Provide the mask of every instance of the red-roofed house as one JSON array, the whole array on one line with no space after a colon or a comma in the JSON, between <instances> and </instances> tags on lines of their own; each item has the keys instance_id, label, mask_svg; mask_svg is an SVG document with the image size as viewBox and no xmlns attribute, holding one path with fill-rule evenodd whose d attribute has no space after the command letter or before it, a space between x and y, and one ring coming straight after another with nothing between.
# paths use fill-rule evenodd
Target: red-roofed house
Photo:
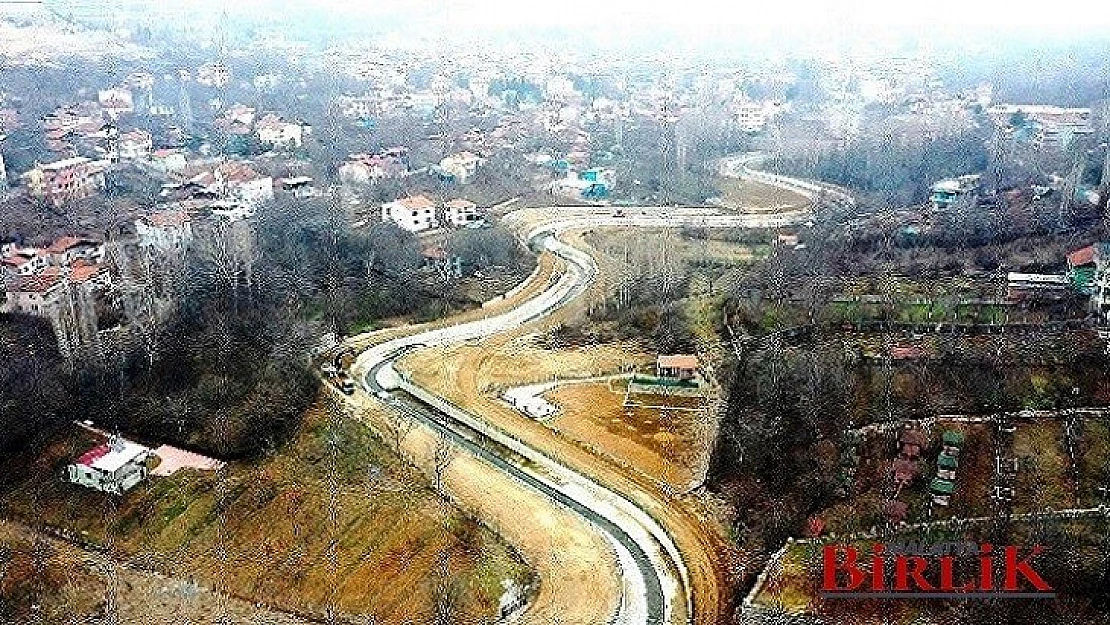
<instances>
[{"instance_id":1,"label":"red-roofed house","mask_svg":"<svg viewBox=\"0 0 1110 625\"><path fill-rule=\"evenodd\" d=\"M184 153L178 150L168 149L160 149L153 152L150 159L151 165L162 172L178 171L187 167L188 163Z\"/></svg>"},{"instance_id":2,"label":"red-roofed house","mask_svg":"<svg viewBox=\"0 0 1110 625\"><path fill-rule=\"evenodd\" d=\"M660 355L657 357L656 370L657 376L687 380L692 379L696 377L699 364L697 356L693 355Z\"/></svg>"},{"instance_id":3,"label":"red-roofed house","mask_svg":"<svg viewBox=\"0 0 1110 625\"><path fill-rule=\"evenodd\" d=\"M125 493L144 479L149 474L145 463L151 452L147 447L119 438L114 438L104 444L99 445L84 453L72 464L67 467L66 479L70 482L105 492L119 495Z\"/></svg>"},{"instance_id":4,"label":"red-roofed house","mask_svg":"<svg viewBox=\"0 0 1110 625\"><path fill-rule=\"evenodd\" d=\"M72 284L98 288L107 288L111 286L111 275L106 266L101 264L94 264L84 260L78 259L72 263L68 270L67 278Z\"/></svg>"},{"instance_id":5,"label":"red-roofed house","mask_svg":"<svg viewBox=\"0 0 1110 625\"><path fill-rule=\"evenodd\" d=\"M0 266L2 266L4 274L9 277L17 277L28 276L45 267L47 263L45 258L38 250L31 248L14 249L9 253L0 258Z\"/></svg>"},{"instance_id":6,"label":"red-roofed house","mask_svg":"<svg viewBox=\"0 0 1110 625\"><path fill-rule=\"evenodd\" d=\"M120 134L118 140L118 155L121 160L130 160L147 159L151 154L153 147L153 142L151 133L145 130L139 129L133 131Z\"/></svg>"},{"instance_id":7,"label":"red-roofed house","mask_svg":"<svg viewBox=\"0 0 1110 625\"><path fill-rule=\"evenodd\" d=\"M38 166L24 174L22 178L31 196L44 201L58 208L67 202L91 197L105 187L104 164L80 156Z\"/></svg>"},{"instance_id":8,"label":"red-roofed house","mask_svg":"<svg viewBox=\"0 0 1110 625\"><path fill-rule=\"evenodd\" d=\"M272 114L267 114L259 120L255 126L260 141L264 144L268 144L278 147L298 147L302 145L303 139L303 129L301 124L286 122L276 115Z\"/></svg>"},{"instance_id":9,"label":"red-roofed house","mask_svg":"<svg viewBox=\"0 0 1110 625\"><path fill-rule=\"evenodd\" d=\"M15 287L7 291L4 304L0 312L23 314L47 317L52 316L56 309L62 289L64 285L60 271L54 267L49 267L40 273L21 279Z\"/></svg>"},{"instance_id":10,"label":"red-roofed house","mask_svg":"<svg viewBox=\"0 0 1110 625\"><path fill-rule=\"evenodd\" d=\"M105 251L104 244L87 238L71 236L67 236L58 239L42 250L48 262L52 265L61 267L69 265L79 259L96 262L100 262L103 258Z\"/></svg>"},{"instance_id":11,"label":"red-roofed house","mask_svg":"<svg viewBox=\"0 0 1110 625\"><path fill-rule=\"evenodd\" d=\"M269 201L274 199L273 177L263 176L252 169L249 165L234 161L230 161L220 165L213 170L213 176L222 186L226 197L253 206Z\"/></svg>"},{"instance_id":12,"label":"red-roofed house","mask_svg":"<svg viewBox=\"0 0 1110 625\"><path fill-rule=\"evenodd\" d=\"M150 247L164 252L184 249L193 238L190 216L184 210L164 210L139 218L135 223L140 246Z\"/></svg>"},{"instance_id":13,"label":"red-roofed house","mask_svg":"<svg viewBox=\"0 0 1110 625\"><path fill-rule=\"evenodd\" d=\"M435 203L424 195L419 195L404 198L382 205L382 221L391 221L407 231L418 232L438 226Z\"/></svg>"}]
</instances>

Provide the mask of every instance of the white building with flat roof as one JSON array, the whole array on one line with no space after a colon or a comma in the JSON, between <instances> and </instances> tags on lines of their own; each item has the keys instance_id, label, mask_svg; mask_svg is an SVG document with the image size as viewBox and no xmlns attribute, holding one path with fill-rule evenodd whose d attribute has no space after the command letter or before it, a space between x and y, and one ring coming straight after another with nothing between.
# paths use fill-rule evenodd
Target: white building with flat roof
<instances>
[{"instance_id":1,"label":"white building with flat roof","mask_svg":"<svg viewBox=\"0 0 1110 625\"><path fill-rule=\"evenodd\" d=\"M396 200L382 205L382 220L393 222L402 228L411 232L418 232L437 227L438 223L436 216L436 204L424 195L417 195Z\"/></svg>"}]
</instances>

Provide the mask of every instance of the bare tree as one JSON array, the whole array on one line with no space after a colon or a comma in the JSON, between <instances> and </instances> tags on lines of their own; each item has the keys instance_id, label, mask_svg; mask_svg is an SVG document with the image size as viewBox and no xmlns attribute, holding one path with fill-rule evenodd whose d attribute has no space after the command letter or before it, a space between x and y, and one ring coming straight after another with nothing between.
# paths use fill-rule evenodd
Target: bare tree
<instances>
[{"instance_id":1,"label":"bare tree","mask_svg":"<svg viewBox=\"0 0 1110 625\"><path fill-rule=\"evenodd\" d=\"M446 432L441 431L437 435L433 456L433 483L436 490L442 492L445 474L451 463L457 455L457 451Z\"/></svg>"}]
</instances>

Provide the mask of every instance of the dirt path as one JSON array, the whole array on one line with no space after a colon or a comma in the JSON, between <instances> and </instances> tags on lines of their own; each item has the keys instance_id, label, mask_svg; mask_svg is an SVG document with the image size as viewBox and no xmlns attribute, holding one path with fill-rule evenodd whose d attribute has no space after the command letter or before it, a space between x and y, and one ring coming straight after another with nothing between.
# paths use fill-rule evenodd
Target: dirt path
<instances>
[{"instance_id":1,"label":"dirt path","mask_svg":"<svg viewBox=\"0 0 1110 625\"><path fill-rule=\"evenodd\" d=\"M481 346L457 346L445 349L432 349L407 355L397 367L412 372L414 381L433 392L481 416L491 424L522 439L535 448L628 498L650 514L669 532L681 552L690 574L694 597L695 623L710 625L723 621L726 615L730 574L727 570L732 559L730 548L715 528L715 523L694 498L670 492L653 479L596 454L584 445L561 436L544 425L527 418L497 399L494 390L500 386L536 382L535 363L517 362L507 366L495 357L496 351L515 339L580 314L591 298L588 294L545 319L487 339ZM607 356L592 354L590 375L601 370L617 371L622 355L615 353ZM672 622L682 622L685 615L676 614ZM573 235L564 239L573 243ZM571 370L563 375L576 375Z\"/></svg>"},{"instance_id":2,"label":"dirt path","mask_svg":"<svg viewBox=\"0 0 1110 625\"><path fill-rule=\"evenodd\" d=\"M474 515L515 547L541 581L528 610L518 622L540 625L559 623L587 625L607 622L620 597L619 574L611 549L591 526L577 515L554 506L546 497L516 481L498 469L461 450L450 452L446 468L440 475L443 492L464 510ZM356 417L391 439L405 459L425 472L435 482L437 446L443 452L437 435L421 424L399 414L360 390L352 399Z\"/></svg>"}]
</instances>

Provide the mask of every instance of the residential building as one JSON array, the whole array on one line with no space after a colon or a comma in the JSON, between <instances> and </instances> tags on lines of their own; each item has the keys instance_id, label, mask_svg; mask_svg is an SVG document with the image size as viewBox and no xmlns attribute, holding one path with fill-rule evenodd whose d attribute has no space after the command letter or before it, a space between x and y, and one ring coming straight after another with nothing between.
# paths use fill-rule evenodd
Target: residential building
<instances>
[{"instance_id":1,"label":"residential building","mask_svg":"<svg viewBox=\"0 0 1110 625\"><path fill-rule=\"evenodd\" d=\"M981 176L977 174L942 180L934 184L931 189L930 201L933 208L939 210L947 209L958 201L963 196L978 191Z\"/></svg>"},{"instance_id":2,"label":"residential building","mask_svg":"<svg viewBox=\"0 0 1110 625\"><path fill-rule=\"evenodd\" d=\"M339 168L340 179L346 184L366 184L383 179L405 177L410 171L408 155L408 149L403 147L394 147L376 154L352 154Z\"/></svg>"},{"instance_id":3,"label":"residential building","mask_svg":"<svg viewBox=\"0 0 1110 625\"><path fill-rule=\"evenodd\" d=\"M222 114L223 121L230 125L239 125L249 127L254 124L256 113L256 109L242 104L234 104L226 109Z\"/></svg>"},{"instance_id":4,"label":"residential building","mask_svg":"<svg viewBox=\"0 0 1110 625\"><path fill-rule=\"evenodd\" d=\"M673 378L683 380L690 380L697 376L697 371L699 364L697 356L693 355L659 355L657 358L656 369L656 375L660 377Z\"/></svg>"},{"instance_id":5,"label":"residential building","mask_svg":"<svg viewBox=\"0 0 1110 625\"><path fill-rule=\"evenodd\" d=\"M169 149L160 149L155 151L151 154L150 161L151 165L158 170L166 173L175 171L179 171L186 168L188 164L187 158L183 152L179 150Z\"/></svg>"},{"instance_id":6,"label":"residential building","mask_svg":"<svg viewBox=\"0 0 1110 625\"><path fill-rule=\"evenodd\" d=\"M131 160L148 159L151 155L153 148L153 142L151 133L145 130L140 129L119 134L117 146L118 156L120 160Z\"/></svg>"},{"instance_id":7,"label":"residential building","mask_svg":"<svg viewBox=\"0 0 1110 625\"><path fill-rule=\"evenodd\" d=\"M148 476L146 461L151 454L151 449L115 436L106 443L97 446L81 455L75 462L67 467L66 480L72 483L108 493L120 495L128 491Z\"/></svg>"},{"instance_id":8,"label":"residential building","mask_svg":"<svg viewBox=\"0 0 1110 625\"><path fill-rule=\"evenodd\" d=\"M44 201L58 208L71 201L83 199L93 196L104 188L105 180L104 174L105 163L82 157L76 157L38 166L22 176L31 196Z\"/></svg>"},{"instance_id":9,"label":"residential building","mask_svg":"<svg viewBox=\"0 0 1110 625\"><path fill-rule=\"evenodd\" d=\"M0 263L5 277L23 277L31 275L47 266L45 257L40 254L38 250L32 248L18 249L13 248L6 252L0 259Z\"/></svg>"},{"instance_id":10,"label":"residential building","mask_svg":"<svg viewBox=\"0 0 1110 625\"><path fill-rule=\"evenodd\" d=\"M133 95L130 90L121 88L115 88L111 89L98 91L98 101L103 112L113 119L117 119L124 114L131 114L135 110L134 106Z\"/></svg>"},{"instance_id":11,"label":"residential building","mask_svg":"<svg viewBox=\"0 0 1110 625\"><path fill-rule=\"evenodd\" d=\"M418 232L437 227L438 223L436 219L436 204L424 195L403 198L382 205L382 220L392 222L404 229L413 232Z\"/></svg>"},{"instance_id":12,"label":"residential building","mask_svg":"<svg viewBox=\"0 0 1110 625\"><path fill-rule=\"evenodd\" d=\"M379 110L378 98L371 96L362 96L358 97L342 96L336 102L340 115L347 118L354 119L368 119L378 114Z\"/></svg>"},{"instance_id":13,"label":"residential building","mask_svg":"<svg viewBox=\"0 0 1110 625\"><path fill-rule=\"evenodd\" d=\"M144 247L148 247L164 252L183 250L193 238L193 232L189 214L182 210L162 210L138 219L135 223L139 244Z\"/></svg>"},{"instance_id":14,"label":"residential building","mask_svg":"<svg viewBox=\"0 0 1110 625\"><path fill-rule=\"evenodd\" d=\"M1067 276L1075 290L1081 294L1090 295L1094 292L1094 283L1100 257L1104 256L1099 253L1100 245L1091 245L1070 253L1067 257Z\"/></svg>"},{"instance_id":15,"label":"residential building","mask_svg":"<svg viewBox=\"0 0 1110 625\"><path fill-rule=\"evenodd\" d=\"M612 170L593 169L584 171L580 174L569 170L565 178L554 181L551 188L554 195L581 200L595 200L608 198L613 177Z\"/></svg>"},{"instance_id":16,"label":"residential building","mask_svg":"<svg viewBox=\"0 0 1110 625\"><path fill-rule=\"evenodd\" d=\"M1088 290L1091 296L1090 303L1090 309L1099 316L1100 321L1105 325L1110 319L1110 243L1102 242L1080 251L1086 253L1086 249L1092 250L1091 254L1094 268L1091 274ZM1071 271L1073 258L1078 252L1068 256L1069 275ZM1083 259L1076 259L1077 262Z\"/></svg>"},{"instance_id":17,"label":"residential building","mask_svg":"<svg viewBox=\"0 0 1110 625\"><path fill-rule=\"evenodd\" d=\"M57 309L64 283L61 273L56 267L50 267L38 273L21 278L15 285L8 288L3 306L0 312L22 314L44 317L52 317Z\"/></svg>"},{"instance_id":18,"label":"residential building","mask_svg":"<svg viewBox=\"0 0 1110 625\"><path fill-rule=\"evenodd\" d=\"M1010 271L1007 275L1007 300L1053 299L1059 299L1066 293L1072 282L1067 275L1018 273Z\"/></svg>"},{"instance_id":19,"label":"residential building","mask_svg":"<svg viewBox=\"0 0 1110 625\"><path fill-rule=\"evenodd\" d=\"M745 100L734 104L737 125L742 132L753 133L757 133L761 132L765 129L767 121L767 117L763 103Z\"/></svg>"},{"instance_id":20,"label":"residential building","mask_svg":"<svg viewBox=\"0 0 1110 625\"><path fill-rule=\"evenodd\" d=\"M66 236L58 239L40 251L48 264L57 267L66 267L78 260L96 263L102 262L105 252L105 247L103 243L88 238L71 236Z\"/></svg>"},{"instance_id":21,"label":"residential building","mask_svg":"<svg viewBox=\"0 0 1110 625\"><path fill-rule=\"evenodd\" d=\"M446 220L450 225L457 227L464 227L482 220L482 216L476 204L464 199L454 199L445 203L444 208L445 208Z\"/></svg>"},{"instance_id":22,"label":"residential building","mask_svg":"<svg viewBox=\"0 0 1110 625\"><path fill-rule=\"evenodd\" d=\"M206 63L197 70L196 80L199 84L211 87L222 87L227 85L231 79L231 72L229 68L221 63Z\"/></svg>"},{"instance_id":23,"label":"residential building","mask_svg":"<svg viewBox=\"0 0 1110 625\"><path fill-rule=\"evenodd\" d=\"M226 200L220 200L209 205L212 215L231 223L240 221L251 218L255 215L255 210L253 206L240 203L236 201Z\"/></svg>"},{"instance_id":24,"label":"residential building","mask_svg":"<svg viewBox=\"0 0 1110 625\"><path fill-rule=\"evenodd\" d=\"M440 176L460 184L466 184L477 172L479 168L486 160L470 152L462 152L443 158L435 169Z\"/></svg>"},{"instance_id":25,"label":"residential building","mask_svg":"<svg viewBox=\"0 0 1110 625\"><path fill-rule=\"evenodd\" d=\"M273 181L272 177L262 175L253 170L249 165L234 161L230 161L215 168L212 173L216 180L222 187L224 197L252 206L255 206L274 199Z\"/></svg>"},{"instance_id":26,"label":"residential building","mask_svg":"<svg viewBox=\"0 0 1110 625\"><path fill-rule=\"evenodd\" d=\"M306 176L284 178L279 180L282 191L290 193L297 198L302 198L315 197L320 195L320 191L315 187L313 178Z\"/></svg>"},{"instance_id":27,"label":"residential building","mask_svg":"<svg viewBox=\"0 0 1110 625\"><path fill-rule=\"evenodd\" d=\"M303 142L303 128L301 124L282 121L277 115L269 114L260 119L254 127L262 144L269 144L281 148L289 148L300 147Z\"/></svg>"}]
</instances>

